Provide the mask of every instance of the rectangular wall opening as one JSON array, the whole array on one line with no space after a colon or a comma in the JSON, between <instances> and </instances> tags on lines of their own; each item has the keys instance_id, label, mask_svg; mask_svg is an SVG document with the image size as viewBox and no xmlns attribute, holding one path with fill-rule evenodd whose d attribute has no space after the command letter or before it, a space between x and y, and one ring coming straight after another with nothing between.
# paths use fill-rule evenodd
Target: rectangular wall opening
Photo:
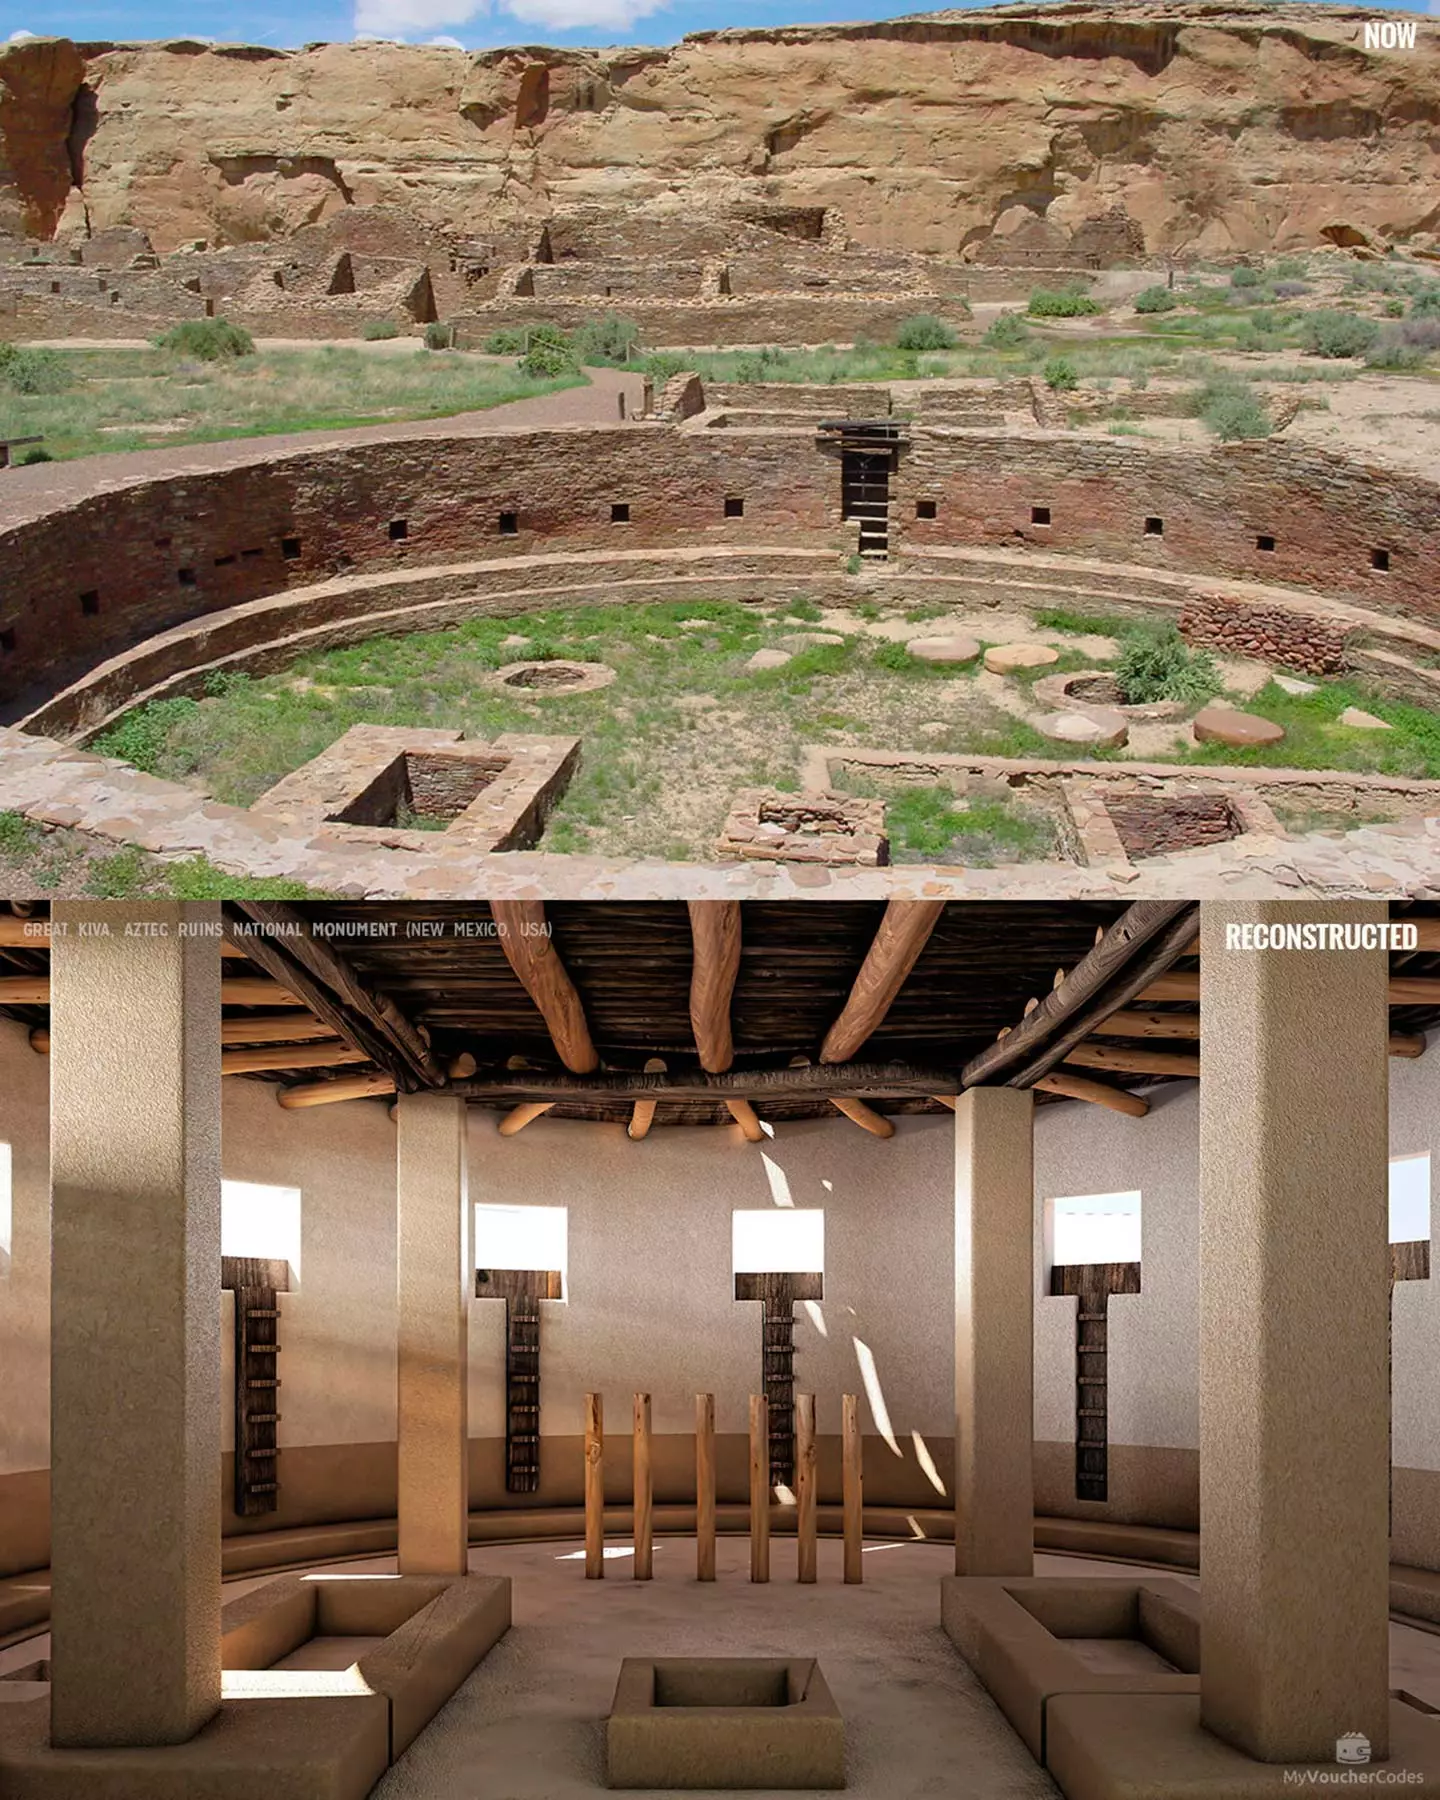
<instances>
[{"instance_id":1,"label":"rectangular wall opening","mask_svg":"<svg viewBox=\"0 0 1440 1800\"><path fill-rule=\"evenodd\" d=\"M1141 1291L1141 1193L1135 1190L1116 1193L1059 1197L1045 1203L1046 1253L1050 1263L1050 1294L1076 1298L1075 1379L1075 1497L1081 1501L1104 1502L1108 1497L1108 1301L1113 1294Z\"/></svg>"},{"instance_id":2,"label":"rectangular wall opening","mask_svg":"<svg viewBox=\"0 0 1440 1800\"><path fill-rule=\"evenodd\" d=\"M1145 518L1144 529L1145 535L1158 537L1164 535L1164 522L1162 518L1155 516Z\"/></svg>"},{"instance_id":3,"label":"rectangular wall opening","mask_svg":"<svg viewBox=\"0 0 1440 1800\"><path fill-rule=\"evenodd\" d=\"M553 1298L566 1299L568 1278L568 1208L562 1207L526 1205L476 1204L474 1216L474 1255L477 1272L483 1277L512 1273L555 1272L559 1275L560 1294Z\"/></svg>"},{"instance_id":4,"label":"rectangular wall opening","mask_svg":"<svg viewBox=\"0 0 1440 1800\"><path fill-rule=\"evenodd\" d=\"M500 535L518 535L518 513L511 511L499 513L498 530Z\"/></svg>"},{"instance_id":5,"label":"rectangular wall opening","mask_svg":"<svg viewBox=\"0 0 1440 1800\"><path fill-rule=\"evenodd\" d=\"M297 1188L224 1179L221 1185L221 1257L289 1263L293 1282L298 1282L301 1264L301 1191Z\"/></svg>"},{"instance_id":6,"label":"rectangular wall opening","mask_svg":"<svg viewBox=\"0 0 1440 1800\"><path fill-rule=\"evenodd\" d=\"M1389 1240L1392 1244L1403 1243L1428 1242L1431 1235L1430 1185L1430 1158L1428 1152L1391 1158L1389 1164Z\"/></svg>"},{"instance_id":7,"label":"rectangular wall opening","mask_svg":"<svg viewBox=\"0 0 1440 1800\"><path fill-rule=\"evenodd\" d=\"M729 518L738 518L744 515L744 501L742 497L730 496L724 499L724 517Z\"/></svg>"}]
</instances>

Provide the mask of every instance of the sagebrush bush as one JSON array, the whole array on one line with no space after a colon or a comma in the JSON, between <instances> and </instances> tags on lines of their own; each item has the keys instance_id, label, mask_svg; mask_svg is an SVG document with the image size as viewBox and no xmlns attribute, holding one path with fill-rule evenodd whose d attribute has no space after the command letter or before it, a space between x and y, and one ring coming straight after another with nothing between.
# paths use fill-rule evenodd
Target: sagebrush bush
<instances>
[{"instance_id":1,"label":"sagebrush bush","mask_svg":"<svg viewBox=\"0 0 1440 1800\"><path fill-rule=\"evenodd\" d=\"M1037 289L1030 294L1026 310L1033 317L1073 317L1099 314L1103 309L1086 294L1073 290L1056 291Z\"/></svg>"},{"instance_id":2,"label":"sagebrush bush","mask_svg":"<svg viewBox=\"0 0 1440 1800\"><path fill-rule=\"evenodd\" d=\"M1367 367L1391 370L1411 370L1421 366L1427 361L1427 350L1419 344L1407 342L1402 332L1394 328L1388 328L1382 331L1367 353L1365 359Z\"/></svg>"},{"instance_id":3,"label":"sagebrush bush","mask_svg":"<svg viewBox=\"0 0 1440 1800\"><path fill-rule=\"evenodd\" d=\"M1195 409L1204 424L1224 441L1254 440L1271 436L1273 424L1267 411L1252 386L1243 376L1221 372L1213 375L1202 384L1195 395Z\"/></svg>"},{"instance_id":4,"label":"sagebrush bush","mask_svg":"<svg viewBox=\"0 0 1440 1800\"><path fill-rule=\"evenodd\" d=\"M247 330L223 318L184 321L154 339L156 347L204 361L218 361L254 355L255 343Z\"/></svg>"},{"instance_id":5,"label":"sagebrush bush","mask_svg":"<svg viewBox=\"0 0 1440 1800\"><path fill-rule=\"evenodd\" d=\"M1185 644L1173 622L1136 626L1124 634L1114 676L1126 705L1152 704L1161 701L1203 702L1219 692L1223 684L1218 665L1210 651L1192 649Z\"/></svg>"},{"instance_id":6,"label":"sagebrush bush","mask_svg":"<svg viewBox=\"0 0 1440 1800\"><path fill-rule=\"evenodd\" d=\"M454 329L452 325L439 321L432 321L425 326L423 341L426 350L437 352L453 348Z\"/></svg>"},{"instance_id":7,"label":"sagebrush bush","mask_svg":"<svg viewBox=\"0 0 1440 1800\"><path fill-rule=\"evenodd\" d=\"M635 353L640 341L640 327L634 322L610 311L598 319L584 321L570 342L574 357L580 365L620 366L629 361Z\"/></svg>"},{"instance_id":8,"label":"sagebrush bush","mask_svg":"<svg viewBox=\"0 0 1440 1800\"><path fill-rule=\"evenodd\" d=\"M914 351L932 351L952 348L957 343L956 335L950 326L933 314L921 313L903 320L895 332L895 343L897 348Z\"/></svg>"},{"instance_id":9,"label":"sagebrush bush","mask_svg":"<svg viewBox=\"0 0 1440 1800\"><path fill-rule=\"evenodd\" d=\"M482 347L485 353L492 355L522 355L526 347L524 331L517 329L493 332L485 339Z\"/></svg>"},{"instance_id":10,"label":"sagebrush bush","mask_svg":"<svg viewBox=\"0 0 1440 1800\"><path fill-rule=\"evenodd\" d=\"M1248 288L1257 287L1262 284L1262 276L1260 272L1245 265L1237 266L1231 273L1230 286L1237 288Z\"/></svg>"},{"instance_id":11,"label":"sagebrush bush","mask_svg":"<svg viewBox=\"0 0 1440 1800\"><path fill-rule=\"evenodd\" d=\"M1047 385L1054 391L1066 391L1075 389L1078 385L1078 373L1072 361L1064 356L1057 356L1048 360L1044 366L1043 377Z\"/></svg>"},{"instance_id":12,"label":"sagebrush bush","mask_svg":"<svg viewBox=\"0 0 1440 1800\"><path fill-rule=\"evenodd\" d=\"M1410 317L1415 318L1440 318L1440 284L1432 284L1421 288L1415 293L1410 309Z\"/></svg>"},{"instance_id":13,"label":"sagebrush bush","mask_svg":"<svg viewBox=\"0 0 1440 1800\"><path fill-rule=\"evenodd\" d=\"M382 341L396 339L400 334L399 326L390 320L372 320L366 322L361 328L361 338L366 341Z\"/></svg>"},{"instance_id":14,"label":"sagebrush bush","mask_svg":"<svg viewBox=\"0 0 1440 1800\"><path fill-rule=\"evenodd\" d=\"M1302 280L1282 280L1276 282L1273 287L1273 293L1277 299L1290 299L1300 297L1311 292L1310 284Z\"/></svg>"},{"instance_id":15,"label":"sagebrush bush","mask_svg":"<svg viewBox=\"0 0 1440 1800\"><path fill-rule=\"evenodd\" d=\"M1302 326L1302 346L1308 353L1331 359L1362 356L1371 348L1379 334L1379 327L1375 320L1341 309L1329 309L1307 313Z\"/></svg>"},{"instance_id":16,"label":"sagebrush bush","mask_svg":"<svg viewBox=\"0 0 1440 1800\"><path fill-rule=\"evenodd\" d=\"M22 395L44 395L61 393L71 385L71 374L63 358L54 351L41 348L25 348L6 342L0 344L0 384Z\"/></svg>"},{"instance_id":17,"label":"sagebrush bush","mask_svg":"<svg viewBox=\"0 0 1440 1800\"><path fill-rule=\"evenodd\" d=\"M998 314L984 334L982 341L988 348L999 349L1017 348L1029 342L1030 334L1018 312L1006 311Z\"/></svg>"},{"instance_id":18,"label":"sagebrush bush","mask_svg":"<svg viewBox=\"0 0 1440 1800\"><path fill-rule=\"evenodd\" d=\"M521 359L519 366L523 373L532 377L552 377L564 374L576 368L576 360L569 344L562 336L559 341L549 336L537 336L532 333L529 349Z\"/></svg>"},{"instance_id":19,"label":"sagebrush bush","mask_svg":"<svg viewBox=\"0 0 1440 1800\"><path fill-rule=\"evenodd\" d=\"M1133 302L1136 312L1144 314L1153 314L1173 310L1178 304L1176 296L1169 288L1158 284L1145 288L1136 295Z\"/></svg>"}]
</instances>

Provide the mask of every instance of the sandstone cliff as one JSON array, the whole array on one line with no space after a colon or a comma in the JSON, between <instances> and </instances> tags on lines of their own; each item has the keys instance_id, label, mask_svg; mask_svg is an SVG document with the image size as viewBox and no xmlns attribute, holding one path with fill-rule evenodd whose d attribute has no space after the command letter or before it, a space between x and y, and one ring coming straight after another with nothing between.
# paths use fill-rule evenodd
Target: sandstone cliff
<instances>
[{"instance_id":1,"label":"sandstone cliff","mask_svg":"<svg viewBox=\"0 0 1440 1800\"><path fill-rule=\"evenodd\" d=\"M1434 247L1440 227L1440 19L1331 6L1186 0L1067 1L915 16L882 24L735 30L694 35L671 49L457 51L384 45L321 45L294 52L185 43L79 46L49 39L0 49L0 227L40 237L134 224L163 251L200 237L221 245L280 236L355 204L404 208L420 220L478 237L568 208L617 205L656 224L747 204L837 209L852 240L863 245L986 256L1013 233L1065 242L1089 220L1133 221L1132 240L1149 252L1233 253L1370 236ZM1414 50L1363 50L1362 25L1380 17L1419 25Z\"/></svg>"}]
</instances>

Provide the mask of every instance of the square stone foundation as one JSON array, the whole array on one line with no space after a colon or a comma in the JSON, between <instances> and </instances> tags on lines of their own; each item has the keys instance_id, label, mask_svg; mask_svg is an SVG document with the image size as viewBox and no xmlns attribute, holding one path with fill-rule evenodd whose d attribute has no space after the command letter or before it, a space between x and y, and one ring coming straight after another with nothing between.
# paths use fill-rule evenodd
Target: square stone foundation
<instances>
[{"instance_id":1,"label":"square stone foundation","mask_svg":"<svg viewBox=\"0 0 1440 1800\"><path fill-rule=\"evenodd\" d=\"M222 1615L222 1700L219 1712L192 1740L176 1745L114 1749L59 1750L49 1744L49 1692L0 1709L0 1793L14 1800L199 1800L362 1800L510 1626L511 1609L508 1579L321 1575L282 1577L225 1606ZM145 1671L116 1669L116 1680L144 1680Z\"/></svg>"},{"instance_id":2,"label":"square stone foundation","mask_svg":"<svg viewBox=\"0 0 1440 1800\"><path fill-rule=\"evenodd\" d=\"M794 794L754 789L738 793L715 848L719 857L869 867L889 864L889 846L885 831L883 801L828 792Z\"/></svg>"},{"instance_id":3,"label":"square stone foundation","mask_svg":"<svg viewBox=\"0 0 1440 1800\"><path fill-rule=\"evenodd\" d=\"M1154 1580L951 1577L941 1583L941 1624L1038 1762L1047 1762L1047 1724L1051 1702L1061 1694L1160 1693L1198 1694L1200 1642L1199 1595L1183 1583L1158 1577Z\"/></svg>"},{"instance_id":4,"label":"square stone foundation","mask_svg":"<svg viewBox=\"0 0 1440 1800\"><path fill-rule=\"evenodd\" d=\"M843 1720L815 1659L625 1659L606 1728L607 1779L611 1788L660 1789L835 1789L845 1786Z\"/></svg>"},{"instance_id":5,"label":"square stone foundation","mask_svg":"<svg viewBox=\"0 0 1440 1800\"><path fill-rule=\"evenodd\" d=\"M1128 865L1134 861L1233 841L1250 834L1284 836L1273 810L1253 788L1233 787L1223 791L1198 789L1182 779L1170 783L1067 780L1063 789L1081 860L1087 866Z\"/></svg>"},{"instance_id":6,"label":"square stone foundation","mask_svg":"<svg viewBox=\"0 0 1440 1800\"><path fill-rule=\"evenodd\" d=\"M319 755L268 790L250 809L294 825L322 828L351 841L430 851L440 842L454 843L471 853L526 849L538 842L549 814L565 791L579 763L580 740L506 733L492 743L464 740L458 731L360 725L351 728Z\"/></svg>"}]
</instances>

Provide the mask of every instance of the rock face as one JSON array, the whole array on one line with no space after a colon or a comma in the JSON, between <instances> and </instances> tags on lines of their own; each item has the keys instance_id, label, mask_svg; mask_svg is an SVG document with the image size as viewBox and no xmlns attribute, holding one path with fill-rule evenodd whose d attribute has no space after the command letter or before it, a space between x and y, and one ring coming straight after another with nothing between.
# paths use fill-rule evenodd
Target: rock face
<instances>
[{"instance_id":1,"label":"rock face","mask_svg":"<svg viewBox=\"0 0 1440 1800\"><path fill-rule=\"evenodd\" d=\"M32 236L126 225L144 228L162 253L194 238L229 244L283 235L354 204L402 208L426 223L474 235L584 207L626 208L640 227L684 235L705 212L757 209L811 238L840 227L856 244L1018 264L1095 263L1148 251L1220 255L1317 245L1434 244L1440 171L1440 30L1422 16L1414 51L1363 50L1364 12L1311 4L1192 0L1060 0L1060 4L919 15L878 24L727 30L693 35L670 49L460 51L384 44L322 45L295 52L190 43L76 46L52 39L0 48L0 214Z\"/></svg>"}]
</instances>

